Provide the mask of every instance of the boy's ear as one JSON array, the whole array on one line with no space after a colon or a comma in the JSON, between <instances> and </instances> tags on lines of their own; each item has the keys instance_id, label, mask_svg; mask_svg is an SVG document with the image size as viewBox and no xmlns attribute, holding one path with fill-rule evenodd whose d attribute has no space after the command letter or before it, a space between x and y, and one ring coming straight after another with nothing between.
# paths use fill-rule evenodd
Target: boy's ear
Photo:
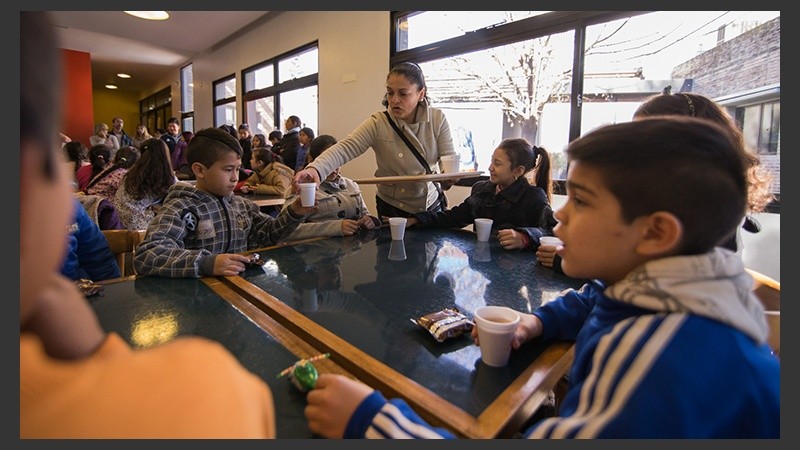
<instances>
[{"instance_id":1,"label":"boy's ear","mask_svg":"<svg viewBox=\"0 0 800 450\"><path fill-rule=\"evenodd\" d=\"M202 163L196 162L191 165L191 169L195 176L198 179L203 177L206 170L205 166Z\"/></svg>"},{"instance_id":2,"label":"boy's ear","mask_svg":"<svg viewBox=\"0 0 800 450\"><path fill-rule=\"evenodd\" d=\"M673 254L675 252L683 238L683 229L682 222L674 214L663 211L659 211L642 218L642 237L636 248L640 255L656 256Z\"/></svg>"}]
</instances>

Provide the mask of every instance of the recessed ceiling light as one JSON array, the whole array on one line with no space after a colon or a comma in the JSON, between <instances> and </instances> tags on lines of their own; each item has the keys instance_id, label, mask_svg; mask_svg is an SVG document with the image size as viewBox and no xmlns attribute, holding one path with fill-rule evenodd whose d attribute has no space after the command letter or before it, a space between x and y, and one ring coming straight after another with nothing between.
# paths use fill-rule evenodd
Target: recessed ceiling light
<instances>
[{"instance_id":1,"label":"recessed ceiling light","mask_svg":"<svg viewBox=\"0 0 800 450\"><path fill-rule=\"evenodd\" d=\"M115 85L111 84L108 84L104 86L108 89L117 89L119 88Z\"/></svg>"},{"instance_id":2,"label":"recessed ceiling light","mask_svg":"<svg viewBox=\"0 0 800 450\"><path fill-rule=\"evenodd\" d=\"M124 73L119 73L116 75L120 78L128 79L131 78L131 75Z\"/></svg>"},{"instance_id":3,"label":"recessed ceiling light","mask_svg":"<svg viewBox=\"0 0 800 450\"><path fill-rule=\"evenodd\" d=\"M133 16L144 19L151 20L165 20L169 18L169 14L165 11L123 11L126 13Z\"/></svg>"}]
</instances>

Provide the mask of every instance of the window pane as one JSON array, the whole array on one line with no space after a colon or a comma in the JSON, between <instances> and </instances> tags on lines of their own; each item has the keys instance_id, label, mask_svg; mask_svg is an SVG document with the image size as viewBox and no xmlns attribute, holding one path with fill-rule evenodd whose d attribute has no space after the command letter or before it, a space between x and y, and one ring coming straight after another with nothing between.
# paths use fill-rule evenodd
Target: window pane
<instances>
[{"instance_id":1,"label":"window pane","mask_svg":"<svg viewBox=\"0 0 800 450\"><path fill-rule=\"evenodd\" d=\"M299 117L303 123L302 127L311 127L317 135L319 133L317 116L318 106L318 86L311 86L306 88L280 93L280 105L281 105L280 118L281 128L287 117L294 115Z\"/></svg>"},{"instance_id":2,"label":"window pane","mask_svg":"<svg viewBox=\"0 0 800 450\"><path fill-rule=\"evenodd\" d=\"M215 115L215 126L218 127L224 124L231 125L238 128L236 116L236 106L235 102L231 103L227 103L222 105L219 105L214 108Z\"/></svg>"},{"instance_id":3,"label":"window pane","mask_svg":"<svg viewBox=\"0 0 800 450\"><path fill-rule=\"evenodd\" d=\"M214 91L214 100L220 100L228 98L235 98L236 94L236 81L234 77L215 84Z\"/></svg>"},{"instance_id":4,"label":"window pane","mask_svg":"<svg viewBox=\"0 0 800 450\"><path fill-rule=\"evenodd\" d=\"M504 24L547 13L547 11L424 11L399 18L397 26L398 34L398 43L397 50L406 50L426 45L435 42L463 35L476 30Z\"/></svg>"},{"instance_id":5,"label":"window pane","mask_svg":"<svg viewBox=\"0 0 800 450\"><path fill-rule=\"evenodd\" d=\"M303 77L311 74L318 73L318 48L314 47L306 51L294 55L286 59L278 61L279 83L283 83L290 80Z\"/></svg>"},{"instance_id":6,"label":"window pane","mask_svg":"<svg viewBox=\"0 0 800 450\"><path fill-rule=\"evenodd\" d=\"M194 127L193 116L188 116L190 117L183 118L182 121L182 125L181 127L182 131L190 131L195 132Z\"/></svg>"},{"instance_id":7,"label":"window pane","mask_svg":"<svg viewBox=\"0 0 800 450\"><path fill-rule=\"evenodd\" d=\"M275 121L274 96L269 96L252 101L246 102L247 119L247 123L250 124L252 134L256 134L260 133L266 135L270 132L276 129L274 125Z\"/></svg>"},{"instance_id":8,"label":"window pane","mask_svg":"<svg viewBox=\"0 0 800 450\"><path fill-rule=\"evenodd\" d=\"M270 87L274 85L274 64L270 64L248 72L243 75L245 87L245 92L249 92Z\"/></svg>"},{"instance_id":9,"label":"window pane","mask_svg":"<svg viewBox=\"0 0 800 450\"><path fill-rule=\"evenodd\" d=\"M193 71L192 64L189 64L181 69L181 108L182 112L189 112L194 110L193 103Z\"/></svg>"},{"instance_id":10,"label":"window pane","mask_svg":"<svg viewBox=\"0 0 800 450\"><path fill-rule=\"evenodd\" d=\"M553 124L546 133L540 123L543 109L552 102L566 105L568 112L574 33L571 31L421 64L425 76L432 105L441 108L446 114L456 149L460 154L461 170L488 170L491 155L502 139L522 136L533 144L544 146L552 154L559 152L568 138L569 120ZM565 161L559 166L554 159L553 170L554 177L565 169Z\"/></svg>"}]
</instances>

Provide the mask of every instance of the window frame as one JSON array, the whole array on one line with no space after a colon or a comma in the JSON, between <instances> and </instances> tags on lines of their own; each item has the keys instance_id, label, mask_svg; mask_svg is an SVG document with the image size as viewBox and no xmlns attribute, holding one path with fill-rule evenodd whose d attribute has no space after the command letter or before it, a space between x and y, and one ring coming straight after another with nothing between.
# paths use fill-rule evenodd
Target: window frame
<instances>
[{"instance_id":1,"label":"window frame","mask_svg":"<svg viewBox=\"0 0 800 450\"><path fill-rule=\"evenodd\" d=\"M243 119L250 121L247 115L247 106L249 102L269 97L273 98L274 109L276 113L273 119L273 128L279 130L283 128L282 118L280 117L282 93L315 86L319 89L319 70L315 73L283 82L279 82L280 78L279 67L280 61L288 59L312 49L319 51L319 42L316 40L309 43L260 62L243 69L240 74L242 81L240 89L242 98L241 111ZM249 74L269 65L273 66L273 85L265 88L248 90L246 79Z\"/></svg>"},{"instance_id":2,"label":"window frame","mask_svg":"<svg viewBox=\"0 0 800 450\"><path fill-rule=\"evenodd\" d=\"M217 98L217 86L232 81L236 84L236 77L235 72L231 74L218 79L212 82L212 100L213 122L217 127L218 125L217 108L221 106L225 106L231 103L236 103L236 86L234 86L232 97ZM237 127L237 123L232 123L233 127ZM234 105L234 112L236 111L236 107Z\"/></svg>"}]
</instances>

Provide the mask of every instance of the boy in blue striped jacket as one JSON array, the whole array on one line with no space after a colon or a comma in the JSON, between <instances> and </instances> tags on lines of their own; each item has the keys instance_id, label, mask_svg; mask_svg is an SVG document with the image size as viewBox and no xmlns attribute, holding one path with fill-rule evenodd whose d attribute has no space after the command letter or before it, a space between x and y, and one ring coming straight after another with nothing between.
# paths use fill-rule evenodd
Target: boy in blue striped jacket
<instances>
[{"instance_id":1,"label":"boy in blue striped jacket","mask_svg":"<svg viewBox=\"0 0 800 450\"><path fill-rule=\"evenodd\" d=\"M747 189L745 152L720 126L701 119L685 117L660 117L602 127L572 142L568 148L567 202L554 214L559 222L553 231L565 243L558 252L566 275L593 280L521 317L512 345L514 349L530 339L575 341L575 359L569 373L569 388L556 417L543 419L524 432L526 438L780 438L780 364L766 343L767 326L760 302L752 292L752 279L734 252L717 246L735 232L745 214ZM401 399L389 399L365 385L339 375L323 374L309 395L306 414L311 430L325 437L365 438L454 438L450 431L429 426Z\"/></svg>"}]
</instances>

